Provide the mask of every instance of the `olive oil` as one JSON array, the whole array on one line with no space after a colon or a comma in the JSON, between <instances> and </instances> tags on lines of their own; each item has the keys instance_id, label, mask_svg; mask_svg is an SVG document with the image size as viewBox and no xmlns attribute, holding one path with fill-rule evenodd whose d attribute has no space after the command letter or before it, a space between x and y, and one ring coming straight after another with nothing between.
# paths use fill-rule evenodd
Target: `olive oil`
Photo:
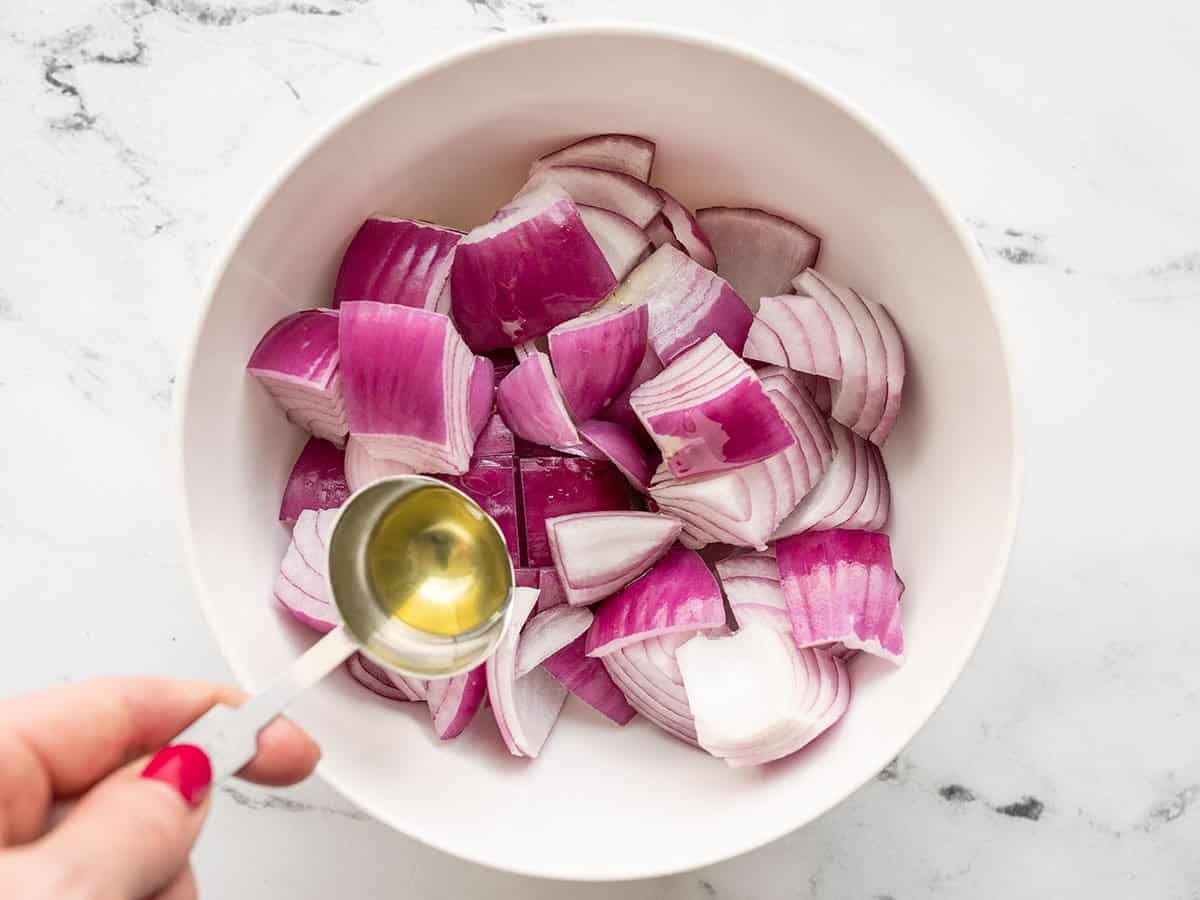
<instances>
[{"instance_id":1,"label":"olive oil","mask_svg":"<svg viewBox=\"0 0 1200 900\"><path fill-rule=\"evenodd\" d=\"M370 593L383 613L423 632L448 638L468 634L488 624L506 604L511 580L508 560L495 552L494 526L480 511L448 487L429 486L405 494L386 510L370 533L366 548L366 572Z\"/></svg>"}]
</instances>

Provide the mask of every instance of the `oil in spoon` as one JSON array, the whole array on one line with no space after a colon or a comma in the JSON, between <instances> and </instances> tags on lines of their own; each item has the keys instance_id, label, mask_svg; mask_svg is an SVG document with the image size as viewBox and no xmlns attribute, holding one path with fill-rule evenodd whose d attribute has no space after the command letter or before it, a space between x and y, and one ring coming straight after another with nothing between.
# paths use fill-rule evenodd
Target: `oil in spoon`
<instances>
[{"instance_id":1,"label":"oil in spoon","mask_svg":"<svg viewBox=\"0 0 1200 900\"><path fill-rule=\"evenodd\" d=\"M448 637L468 634L490 622L504 608L509 586L508 561L494 553L494 527L482 513L449 488L431 486L415 490L398 499L380 518L369 536L366 549L367 577L371 593L384 614L426 633Z\"/></svg>"}]
</instances>

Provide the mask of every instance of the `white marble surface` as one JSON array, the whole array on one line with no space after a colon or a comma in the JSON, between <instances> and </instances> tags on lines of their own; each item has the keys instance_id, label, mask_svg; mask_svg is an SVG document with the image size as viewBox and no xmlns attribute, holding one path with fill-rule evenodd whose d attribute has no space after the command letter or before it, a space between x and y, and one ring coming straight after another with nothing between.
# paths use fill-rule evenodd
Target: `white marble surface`
<instances>
[{"instance_id":1,"label":"white marble surface","mask_svg":"<svg viewBox=\"0 0 1200 900\"><path fill-rule=\"evenodd\" d=\"M372 823L317 781L283 793L240 786L222 791L196 858L204 896L223 900L326 897L519 898L839 898L990 897L1200 898L1200 677L1195 637L1200 630L1200 467L1195 419L1200 309L1200 9L1193 0L1014 0L1001 4L867 0L804 4L663 0L150 0L5 0L0 10L0 470L0 570L5 573L0 692L117 671L225 677L226 671L202 622L181 562L169 441L172 378L212 255L259 186L308 134L345 104L414 62L490 34L548 22L615 16L694 27L749 42L797 63L858 101L947 189L991 259L1016 357L1027 443L1027 500L1006 589L974 661L933 721L882 776L805 831L727 864L660 881L601 887L529 881L458 862Z\"/></svg>"}]
</instances>

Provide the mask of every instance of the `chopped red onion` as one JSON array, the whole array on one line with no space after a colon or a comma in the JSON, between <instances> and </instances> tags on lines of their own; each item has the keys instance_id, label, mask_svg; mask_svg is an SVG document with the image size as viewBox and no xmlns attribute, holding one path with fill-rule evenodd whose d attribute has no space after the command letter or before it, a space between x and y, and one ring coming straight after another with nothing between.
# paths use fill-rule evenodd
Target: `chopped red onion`
<instances>
[{"instance_id":1,"label":"chopped red onion","mask_svg":"<svg viewBox=\"0 0 1200 900\"><path fill-rule=\"evenodd\" d=\"M532 571L537 573L536 585L539 589L539 594L535 610L536 614L567 603L566 593L556 571L553 567L543 567Z\"/></svg>"},{"instance_id":2,"label":"chopped red onion","mask_svg":"<svg viewBox=\"0 0 1200 900\"><path fill-rule=\"evenodd\" d=\"M337 626L339 619L329 597L325 581L327 534L337 516L337 510L309 510L300 511L294 528L292 540L282 562L274 587L274 598L295 618L314 630L324 634Z\"/></svg>"},{"instance_id":3,"label":"chopped red onion","mask_svg":"<svg viewBox=\"0 0 1200 900\"><path fill-rule=\"evenodd\" d=\"M581 204L577 206L581 217L589 232L597 243L616 278L622 279L651 252L652 244L646 232L624 216L607 209Z\"/></svg>"},{"instance_id":4,"label":"chopped red onion","mask_svg":"<svg viewBox=\"0 0 1200 900\"><path fill-rule=\"evenodd\" d=\"M344 467L345 451L326 441L318 438L310 438L299 455L289 476L282 500L279 515L280 522L294 523L302 510L335 509L343 503L350 493Z\"/></svg>"},{"instance_id":5,"label":"chopped red onion","mask_svg":"<svg viewBox=\"0 0 1200 900\"><path fill-rule=\"evenodd\" d=\"M642 360L625 390L621 392L601 414L605 420L619 424L626 428L637 438L649 444L649 439L630 403L632 392L650 379L662 372L664 368L653 348L648 346Z\"/></svg>"},{"instance_id":6,"label":"chopped red onion","mask_svg":"<svg viewBox=\"0 0 1200 900\"><path fill-rule=\"evenodd\" d=\"M469 412L470 385L475 359L446 316L409 307L358 301L342 304L340 343L348 420L352 434L372 456L402 463L419 472L463 473L468 466L474 442Z\"/></svg>"},{"instance_id":7,"label":"chopped red onion","mask_svg":"<svg viewBox=\"0 0 1200 900\"><path fill-rule=\"evenodd\" d=\"M534 443L552 446L572 446L580 443L580 438L564 400L563 391L553 370L548 356L540 351L535 351L504 378L497 389L496 402L501 415L514 434Z\"/></svg>"},{"instance_id":8,"label":"chopped red onion","mask_svg":"<svg viewBox=\"0 0 1200 900\"><path fill-rule=\"evenodd\" d=\"M684 631L630 644L605 655L600 661L636 711L659 728L691 745L697 745L696 729L675 655L681 643L695 636L697 631Z\"/></svg>"},{"instance_id":9,"label":"chopped red onion","mask_svg":"<svg viewBox=\"0 0 1200 900\"><path fill-rule=\"evenodd\" d=\"M778 565L773 548L766 551L740 551L717 562L715 566L720 583L739 628L744 627L753 622L759 622L791 636L791 624L780 581Z\"/></svg>"},{"instance_id":10,"label":"chopped red onion","mask_svg":"<svg viewBox=\"0 0 1200 900\"><path fill-rule=\"evenodd\" d=\"M427 698L435 732L440 740L451 740L461 734L475 717L487 695L486 665L480 665L467 672L447 679L429 680L427 691Z\"/></svg>"},{"instance_id":11,"label":"chopped red onion","mask_svg":"<svg viewBox=\"0 0 1200 900\"><path fill-rule=\"evenodd\" d=\"M581 635L542 663L545 670L556 679L571 693L619 725L625 725L635 716L635 711L609 674L601 660L588 657L585 652L586 635Z\"/></svg>"},{"instance_id":12,"label":"chopped red onion","mask_svg":"<svg viewBox=\"0 0 1200 900\"><path fill-rule=\"evenodd\" d=\"M570 605L580 606L595 602L614 593L637 578L666 553L679 535L682 523L670 517L646 512L590 512L556 517L546 521L547 534L556 569Z\"/></svg>"},{"instance_id":13,"label":"chopped red onion","mask_svg":"<svg viewBox=\"0 0 1200 900\"><path fill-rule=\"evenodd\" d=\"M379 479L394 475L415 474L411 466L391 460L379 459L371 454L363 443L352 435L347 443L344 464L347 486L353 492Z\"/></svg>"},{"instance_id":14,"label":"chopped red onion","mask_svg":"<svg viewBox=\"0 0 1200 900\"><path fill-rule=\"evenodd\" d=\"M816 263L820 247L820 239L797 224L785 218L752 208L711 207L697 211L697 221L710 242L716 257L716 270L754 310L758 310L760 298L788 292L791 279Z\"/></svg>"},{"instance_id":15,"label":"chopped red onion","mask_svg":"<svg viewBox=\"0 0 1200 900\"><path fill-rule=\"evenodd\" d=\"M291 314L273 325L258 343L247 365L247 371L258 379L283 409L291 421L315 436L343 447L348 430L340 369L339 335L339 315L337 311L326 309L310 309Z\"/></svg>"},{"instance_id":16,"label":"chopped red onion","mask_svg":"<svg viewBox=\"0 0 1200 900\"><path fill-rule=\"evenodd\" d=\"M518 679L540 665L547 659L583 635L593 622L593 613L587 609L563 605L558 605L533 615L526 624L518 645L515 672Z\"/></svg>"},{"instance_id":17,"label":"chopped red onion","mask_svg":"<svg viewBox=\"0 0 1200 900\"><path fill-rule=\"evenodd\" d=\"M386 672L359 653L355 653L347 660L346 667L352 678L371 692L390 700L405 702L411 702L420 699L406 686L399 686L386 676Z\"/></svg>"},{"instance_id":18,"label":"chopped red onion","mask_svg":"<svg viewBox=\"0 0 1200 900\"><path fill-rule=\"evenodd\" d=\"M622 173L644 182L649 180L655 152L654 142L633 135L621 134L601 134L582 139L541 157L532 164L531 173L553 166L585 166Z\"/></svg>"},{"instance_id":19,"label":"chopped red onion","mask_svg":"<svg viewBox=\"0 0 1200 900\"><path fill-rule=\"evenodd\" d=\"M655 249L667 244L682 252L687 253L686 249L676 236L669 222L661 212L644 229L646 235Z\"/></svg>"},{"instance_id":20,"label":"chopped red onion","mask_svg":"<svg viewBox=\"0 0 1200 900\"><path fill-rule=\"evenodd\" d=\"M745 358L778 365L832 379L841 379L843 369L838 339L829 315L818 301L811 296L786 295L763 297L745 344Z\"/></svg>"},{"instance_id":21,"label":"chopped red onion","mask_svg":"<svg viewBox=\"0 0 1200 900\"><path fill-rule=\"evenodd\" d=\"M455 248L462 237L462 232L418 220L373 216L364 222L352 239L342 259L334 289L334 307L345 301L373 301L396 304L435 311L448 278Z\"/></svg>"},{"instance_id":22,"label":"chopped red onion","mask_svg":"<svg viewBox=\"0 0 1200 900\"><path fill-rule=\"evenodd\" d=\"M531 174L519 196L531 191L538 191L552 185L564 190L576 204L598 207L621 215L643 229L662 209L662 201L656 191L637 178L614 171L575 165L556 165L537 169Z\"/></svg>"},{"instance_id":23,"label":"chopped red onion","mask_svg":"<svg viewBox=\"0 0 1200 900\"><path fill-rule=\"evenodd\" d=\"M690 257L709 270L717 270L717 262L712 245L694 215L672 195L660 188L658 191L663 201L662 215L669 224L673 235Z\"/></svg>"},{"instance_id":24,"label":"chopped red onion","mask_svg":"<svg viewBox=\"0 0 1200 900\"><path fill-rule=\"evenodd\" d=\"M473 445L475 445L486 427L493 408L494 392L494 365L488 357L477 356L474 361L469 386L468 413Z\"/></svg>"},{"instance_id":25,"label":"chopped red onion","mask_svg":"<svg viewBox=\"0 0 1200 900\"><path fill-rule=\"evenodd\" d=\"M647 493L653 472L661 459L648 453L628 429L618 423L592 419L577 428L583 439L593 446L625 476L632 486L642 493Z\"/></svg>"},{"instance_id":26,"label":"chopped red onion","mask_svg":"<svg viewBox=\"0 0 1200 900\"><path fill-rule=\"evenodd\" d=\"M450 279L454 317L468 345L477 352L518 344L548 332L554 326L592 308L612 290L617 281L594 238L590 235L570 195L554 185L524 191L486 223L464 236L456 251Z\"/></svg>"},{"instance_id":27,"label":"chopped red onion","mask_svg":"<svg viewBox=\"0 0 1200 900\"><path fill-rule=\"evenodd\" d=\"M555 327L548 335L549 351L567 408L577 421L583 421L592 418L621 394L629 384L646 353L648 316L646 307L608 308L583 315Z\"/></svg>"},{"instance_id":28,"label":"chopped red onion","mask_svg":"<svg viewBox=\"0 0 1200 900\"><path fill-rule=\"evenodd\" d=\"M553 564L545 523L547 519L572 513L629 509L631 500L627 482L617 469L607 462L570 457L521 458L519 465L523 502L525 545L528 566L549 566Z\"/></svg>"},{"instance_id":29,"label":"chopped red onion","mask_svg":"<svg viewBox=\"0 0 1200 900\"><path fill-rule=\"evenodd\" d=\"M503 535L510 555L514 559L519 559L519 541L518 508L514 468L508 460L482 458L473 460L468 470L460 476L440 476L441 480L460 490L477 503L481 509L495 520Z\"/></svg>"}]
</instances>

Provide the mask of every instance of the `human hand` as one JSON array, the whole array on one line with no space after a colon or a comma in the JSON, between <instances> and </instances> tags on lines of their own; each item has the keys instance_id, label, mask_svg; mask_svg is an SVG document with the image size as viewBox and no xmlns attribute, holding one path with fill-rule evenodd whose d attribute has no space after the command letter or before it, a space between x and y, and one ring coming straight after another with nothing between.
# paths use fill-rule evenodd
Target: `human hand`
<instances>
[{"instance_id":1,"label":"human hand","mask_svg":"<svg viewBox=\"0 0 1200 900\"><path fill-rule=\"evenodd\" d=\"M144 755L158 749L216 703L240 704L246 696L233 688L214 683L150 678L110 678L0 700L0 897L27 900L185 900L196 897L196 884L187 859L208 811L211 774L204 752L188 746L166 747L148 761ZM259 735L257 756L238 776L265 785L291 785L310 775L321 753L315 743L287 720L276 720ZM75 801L61 818L53 814L58 801Z\"/></svg>"}]
</instances>

